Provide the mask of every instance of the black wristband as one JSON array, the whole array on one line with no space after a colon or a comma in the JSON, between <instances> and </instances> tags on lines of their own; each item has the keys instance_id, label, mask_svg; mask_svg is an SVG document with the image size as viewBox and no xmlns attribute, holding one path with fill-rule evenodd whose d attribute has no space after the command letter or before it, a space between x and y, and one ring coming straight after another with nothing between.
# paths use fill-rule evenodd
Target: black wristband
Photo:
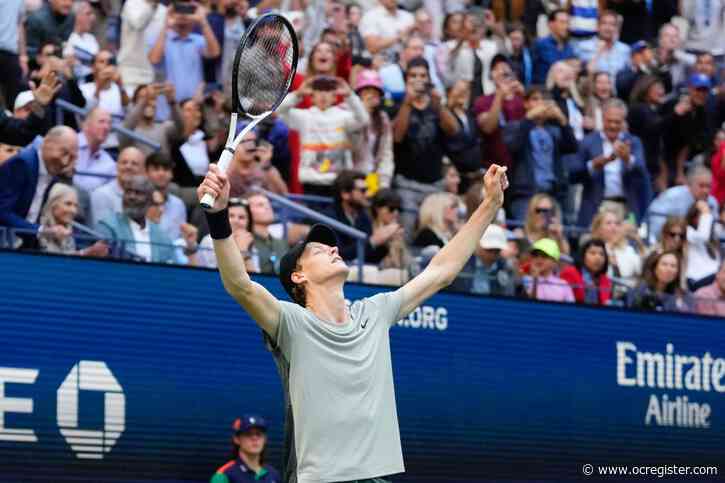
<instances>
[{"instance_id":1,"label":"black wristband","mask_svg":"<svg viewBox=\"0 0 725 483\"><path fill-rule=\"evenodd\" d=\"M205 211L205 214L211 238L218 240L225 239L231 236L232 231L228 216L228 207L218 212L212 213Z\"/></svg>"}]
</instances>

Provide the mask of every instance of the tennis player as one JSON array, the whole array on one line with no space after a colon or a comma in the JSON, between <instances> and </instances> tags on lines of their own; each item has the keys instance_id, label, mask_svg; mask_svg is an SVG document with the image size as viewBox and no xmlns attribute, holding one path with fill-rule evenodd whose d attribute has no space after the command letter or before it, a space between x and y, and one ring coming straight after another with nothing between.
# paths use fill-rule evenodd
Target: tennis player
<instances>
[{"instance_id":1,"label":"tennis player","mask_svg":"<svg viewBox=\"0 0 725 483\"><path fill-rule=\"evenodd\" d=\"M286 445L289 451L283 476L286 481L301 483L385 483L388 476L404 472L404 468L395 399L388 329L431 296L451 283L474 252L484 232L502 204L507 186L506 168L492 164L484 176L485 199L461 229L436 255L421 273L399 289L347 304L342 290L350 270L339 256L335 232L323 225L314 225L307 237L289 250L280 263L280 282L295 303L279 300L247 274L242 256L233 239L227 213L229 180L214 164L198 189L198 197L209 193L217 199L206 215L224 287L258 324L272 346L284 385L287 407L292 416L287 426Z\"/></svg>"}]
</instances>

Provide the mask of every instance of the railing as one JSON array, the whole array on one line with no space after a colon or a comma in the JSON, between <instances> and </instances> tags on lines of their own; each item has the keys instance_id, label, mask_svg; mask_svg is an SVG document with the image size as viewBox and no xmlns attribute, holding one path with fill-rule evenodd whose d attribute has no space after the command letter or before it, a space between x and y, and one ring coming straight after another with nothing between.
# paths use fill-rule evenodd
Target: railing
<instances>
[{"instance_id":1,"label":"railing","mask_svg":"<svg viewBox=\"0 0 725 483\"><path fill-rule=\"evenodd\" d=\"M145 145L156 151L160 150L160 145L157 143L135 132L124 127L118 121L114 120L112 123L112 131L122 134L137 142ZM56 99L54 104L58 107L56 123L63 124L62 115L62 111L67 111L85 118L89 111L89 109L79 107L62 99Z\"/></svg>"},{"instance_id":2,"label":"railing","mask_svg":"<svg viewBox=\"0 0 725 483\"><path fill-rule=\"evenodd\" d=\"M342 223L337 220L294 202L284 196L276 194L261 188L256 188L256 191L263 193L275 204L281 208L280 213L280 218L284 223L286 238L286 222L289 218L289 211L295 212L317 222L323 223L329 226L334 230L344 234L356 240L356 264L358 271L358 281L363 283L363 269L365 257L365 245L368 235L365 233Z\"/></svg>"}]
</instances>

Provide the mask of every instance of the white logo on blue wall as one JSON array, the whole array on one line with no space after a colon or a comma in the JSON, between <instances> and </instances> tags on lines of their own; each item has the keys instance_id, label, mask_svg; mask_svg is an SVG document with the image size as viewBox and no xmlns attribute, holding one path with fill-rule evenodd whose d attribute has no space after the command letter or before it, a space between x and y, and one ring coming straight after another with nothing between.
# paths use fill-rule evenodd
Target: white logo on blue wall
<instances>
[{"instance_id":1,"label":"white logo on blue wall","mask_svg":"<svg viewBox=\"0 0 725 483\"><path fill-rule=\"evenodd\" d=\"M80 361L71 370L57 391L57 421L61 433L77 457L81 459L103 459L104 453L109 453L125 429L125 396L122 388L106 364L101 361ZM79 391L104 391L104 426L102 430L79 428Z\"/></svg>"}]
</instances>

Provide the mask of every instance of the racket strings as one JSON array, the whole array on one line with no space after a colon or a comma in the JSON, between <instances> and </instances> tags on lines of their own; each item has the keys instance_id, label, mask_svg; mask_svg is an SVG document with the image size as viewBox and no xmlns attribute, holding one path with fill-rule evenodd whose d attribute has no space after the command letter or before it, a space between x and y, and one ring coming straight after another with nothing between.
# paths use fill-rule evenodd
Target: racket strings
<instances>
[{"instance_id":1,"label":"racket strings","mask_svg":"<svg viewBox=\"0 0 725 483\"><path fill-rule=\"evenodd\" d=\"M293 62L294 50L291 37L292 33L282 21L273 17L259 24L249 33L246 41L242 47L236 79L238 100L241 107L246 113L255 116L275 109L287 93L293 73Z\"/></svg>"}]
</instances>

